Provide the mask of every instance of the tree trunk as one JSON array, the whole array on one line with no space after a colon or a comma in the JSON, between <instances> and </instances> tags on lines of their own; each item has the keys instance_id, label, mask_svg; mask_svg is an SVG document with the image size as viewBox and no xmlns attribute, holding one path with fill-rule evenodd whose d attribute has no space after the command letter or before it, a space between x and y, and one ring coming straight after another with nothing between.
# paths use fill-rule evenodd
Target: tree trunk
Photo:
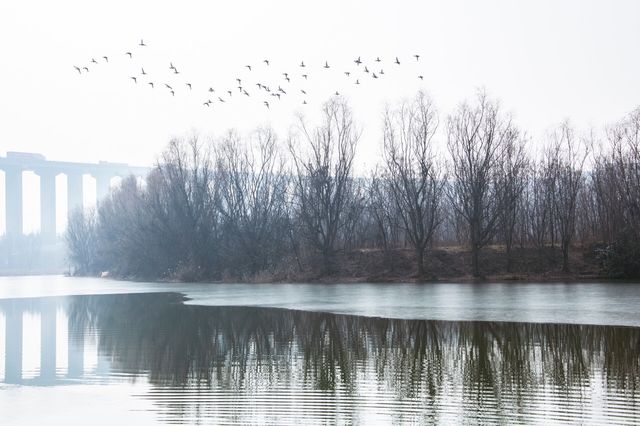
<instances>
[{"instance_id":1,"label":"tree trunk","mask_svg":"<svg viewBox=\"0 0 640 426\"><path fill-rule=\"evenodd\" d=\"M417 265L418 269L418 277L423 279L424 275L424 248L416 248Z\"/></svg>"},{"instance_id":2,"label":"tree trunk","mask_svg":"<svg viewBox=\"0 0 640 426\"><path fill-rule=\"evenodd\" d=\"M566 273L570 272L569 263L569 244L563 243L562 247L563 261L563 266L562 271Z\"/></svg>"},{"instance_id":3,"label":"tree trunk","mask_svg":"<svg viewBox=\"0 0 640 426\"><path fill-rule=\"evenodd\" d=\"M477 278L480 277L479 264L479 253L480 249L476 244L472 244L472 262L473 276Z\"/></svg>"}]
</instances>

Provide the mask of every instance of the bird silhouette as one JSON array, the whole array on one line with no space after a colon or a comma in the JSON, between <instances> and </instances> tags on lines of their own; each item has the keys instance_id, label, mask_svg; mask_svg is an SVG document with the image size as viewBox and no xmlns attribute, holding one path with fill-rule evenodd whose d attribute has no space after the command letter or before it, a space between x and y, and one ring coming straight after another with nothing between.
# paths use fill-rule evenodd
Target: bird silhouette
<instances>
[{"instance_id":1,"label":"bird silhouette","mask_svg":"<svg viewBox=\"0 0 640 426\"><path fill-rule=\"evenodd\" d=\"M335 96L339 96L339 92L337 90L335 93Z\"/></svg>"},{"instance_id":2,"label":"bird silhouette","mask_svg":"<svg viewBox=\"0 0 640 426\"><path fill-rule=\"evenodd\" d=\"M256 85L259 89L263 89L261 88L263 87L261 83L256 83Z\"/></svg>"},{"instance_id":3,"label":"bird silhouette","mask_svg":"<svg viewBox=\"0 0 640 426\"><path fill-rule=\"evenodd\" d=\"M145 42L141 39L140 44L139 42L139 46L145 47L147 45L143 43Z\"/></svg>"},{"instance_id":4,"label":"bird silhouette","mask_svg":"<svg viewBox=\"0 0 640 426\"><path fill-rule=\"evenodd\" d=\"M250 72L251 70L252 69L250 65L245 65L246 69L247 67Z\"/></svg>"},{"instance_id":5,"label":"bird silhouette","mask_svg":"<svg viewBox=\"0 0 640 426\"><path fill-rule=\"evenodd\" d=\"M147 74L144 69L143 67L141 70L141 74L144 75L146 75Z\"/></svg>"},{"instance_id":6,"label":"bird silhouette","mask_svg":"<svg viewBox=\"0 0 640 426\"><path fill-rule=\"evenodd\" d=\"M231 90L227 90L227 93L230 95L228 96L232 96L232 91Z\"/></svg>"},{"instance_id":7,"label":"bird silhouette","mask_svg":"<svg viewBox=\"0 0 640 426\"><path fill-rule=\"evenodd\" d=\"M286 78L284 79L288 78L288 73L285 72L281 74Z\"/></svg>"},{"instance_id":8,"label":"bird silhouette","mask_svg":"<svg viewBox=\"0 0 640 426\"><path fill-rule=\"evenodd\" d=\"M170 70L174 70L175 68L175 66L171 63L173 62L170 62L170 66L169 68Z\"/></svg>"},{"instance_id":9,"label":"bird silhouette","mask_svg":"<svg viewBox=\"0 0 640 426\"><path fill-rule=\"evenodd\" d=\"M106 60L104 61L108 63L108 57L106 56L101 57Z\"/></svg>"},{"instance_id":10,"label":"bird silhouette","mask_svg":"<svg viewBox=\"0 0 640 426\"><path fill-rule=\"evenodd\" d=\"M306 100L304 100L303 103L305 106L307 104Z\"/></svg>"},{"instance_id":11,"label":"bird silhouette","mask_svg":"<svg viewBox=\"0 0 640 426\"><path fill-rule=\"evenodd\" d=\"M90 72L89 71L88 67L83 67L83 68L86 72Z\"/></svg>"},{"instance_id":12,"label":"bird silhouette","mask_svg":"<svg viewBox=\"0 0 640 426\"><path fill-rule=\"evenodd\" d=\"M179 74L179 70L178 72L177 68L174 68L174 74Z\"/></svg>"},{"instance_id":13,"label":"bird silhouette","mask_svg":"<svg viewBox=\"0 0 640 426\"><path fill-rule=\"evenodd\" d=\"M355 62L358 67L362 62L360 56L355 60L354 59L354 64Z\"/></svg>"},{"instance_id":14,"label":"bird silhouette","mask_svg":"<svg viewBox=\"0 0 640 426\"><path fill-rule=\"evenodd\" d=\"M372 77L375 79L379 78L378 77L375 73L372 73Z\"/></svg>"},{"instance_id":15,"label":"bird silhouette","mask_svg":"<svg viewBox=\"0 0 640 426\"><path fill-rule=\"evenodd\" d=\"M82 72L81 68L77 67L79 66L74 66L74 67L78 72L80 75Z\"/></svg>"},{"instance_id":16,"label":"bird silhouette","mask_svg":"<svg viewBox=\"0 0 640 426\"><path fill-rule=\"evenodd\" d=\"M137 84L137 78L133 76L131 77L130 78L135 82L133 83Z\"/></svg>"},{"instance_id":17,"label":"bird silhouette","mask_svg":"<svg viewBox=\"0 0 640 426\"><path fill-rule=\"evenodd\" d=\"M269 65L269 61L270 60L266 59L262 61L268 66Z\"/></svg>"},{"instance_id":18,"label":"bird silhouette","mask_svg":"<svg viewBox=\"0 0 640 426\"><path fill-rule=\"evenodd\" d=\"M93 57L91 60L92 63L98 64L98 63Z\"/></svg>"},{"instance_id":19,"label":"bird silhouette","mask_svg":"<svg viewBox=\"0 0 640 426\"><path fill-rule=\"evenodd\" d=\"M243 87L241 86L236 87L238 88L240 93L242 93L243 89Z\"/></svg>"},{"instance_id":20,"label":"bird silhouette","mask_svg":"<svg viewBox=\"0 0 640 426\"><path fill-rule=\"evenodd\" d=\"M172 90L169 92L173 95L171 96L175 96L175 94L174 90Z\"/></svg>"},{"instance_id":21,"label":"bird silhouette","mask_svg":"<svg viewBox=\"0 0 640 426\"><path fill-rule=\"evenodd\" d=\"M398 65L400 65L400 62L397 56L395 59L395 63Z\"/></svg>"},{"instance_id":22,"label":"bird silhouette","mask_svg":"<svg viewBox=\"0 0 640 426\"><path fill-rule=\"evenodd\" d=\"M306 81L308 79L308 75L307 74L303 74L302 77L305 78Z\"/></svg>"},{"instance_id":23,"label":"bird silhouette","mask_svg":"<svg viewBox=\"0 0 640 426\"><path fill-rule=\"evenodd\" d=\"M215 92L215 90L211 87L207 90L210 92Z\"/></svg>"},{"instance_id":24,"label":"bird silhouette","mask_svg":"<svg viewBox=\"0 0 640 426\"><path fill-rule=\"evenodd\" d=\"M130 59L132 58L132 53L130 52L126 52L125 55L129 55Z\"/></svg>"},{"instance_id":25,"label":"bird silhouette","mask_svg":"<svg viewBox=\"0 0 640 426\"><path fill-rule=\"evenodd\" d=\"M364 71L365 73L369 73L369 71L367 67L365 65Z\"/></svg>"},{"instance_id":26,"label":"bird silhouette","mask_svg":"<svg viewBox=\"0 0 640 426\"><path fill-rule=\"evenodd\" d=\"M376 62L381 62L381 60L378 56L375 61Z\"/></svg>"},{"instance_id":27,"label":"bird silhouette","mask_svg":"<svg viewBox=\"0 0 640 426\"><path fill-rule=\"evenodd\" d=\"M344 73L348 78L350 76L350 72L346 71L348 72L344 72Z\"/></svg>"},{"instance_id":28,"label":"bird silhouette","mask_svg":"<svg viewBox=\"0 0 640 426\"><path fill-rule=\"evenodd\" d=\"M416 58L416 62L417 60L418 62L420 55L416 54L414 55L412 55Z\"/></svg>"},{"instance_id":29,"label":"bird silhouette","mask_svg":"<svg viewBox=\"0 0 640 426\"><path fill-rule=\"evenodd\" d=\"M300 67L304 67L302 68L306 67L306 64L305 66L304 61L301 61Z\"/></svg>"},{"instance_id":30,"label":"bird silhouette","mask_svg":"<svg viewBox=\"0 0 640 426\"><path fill-rule=\"evenodd\" d=\"M384 75L384 72L382 68L379 73L380 75Z\"/></svg>"},{"instance_id":31,"label":"bird silhouette","mask_svg":"<svg viewBox=\"0 0 640 426\"><path fill-rule=\"evenodd\" d=\"M206 102L205 102L202 104L208 107L210 107L210 101Z\"/></svg>"},{"instance_id":32,"label":"bird silhouette","mask_svg":"<svg viewBox=\"0 0 640 426\"><path fill-rule=\"evenodd\" d=\"M355 83L357 85L361 84L360 83L358 79L357 79Z\"/></svg>"},{"instance_id":33,"label":"bird silhouette","mask_svg":"<svg viewBox=\"0 0 640 426\"><path fill-rule=\"evenodd\" d=\"M419 75L418 78L422 80L424 80L424 79L423 75Z\"/></svg>"},{"instance_id":34,"label":"bird silhouette","mask_svg":"<svg viewBox=\"0 0 640 426\"><path fill-rule=\"evenodd\" d=\"M192 90L192 84L190 83L186 83L186 85L190 88L188 89Z\"/></svg>"},{"instance_id":35,"label":"bird silhouette","mask_svg":"<svg viewBox=\"0 0 640 426\"><path fill-rule=\"evenodd\" d=\"M306 95L307 94L306 91L301 89L301 93L305 94Z\"/></svg>"},{"instance_id":36,"label":"bird silhouette","mask_svg":"<svg viewBox=\"0 0 640 426\"><path fill-rule=\"evenodd\" d=\"M240 78L236 78L236 80L239 86L241 83L241 79Z\"/></svg>"},{"instance_id":37,"label":"bird silhouette","mask_svg":"<svg viewBox=\"0 0 640 426\"><path fill-rule=\"evenodd\" d=\"M287 82L290 82L291 81L289 77L287 77L285 78Z\"/></svg>"},{"instance_id":38,"label":"bird silhouette","mask_svg":"<svg viewBox=\"0 0 640 426\"><path fill-rule=\"evenodd\" d=\"M247 91L243 89L243 94L247 96L250 96L248 92Z\"/></svg>"},{"instance_id":39,"label":"bird silhouette","mask_svg":"<svg viewBox=\"0 0 640 426\"><path fill-rule=\"evenodd\" d=\"M172 87L168 84L165 83L165 85L168 89L172 90Z\"/></svg>"},{"instance_id":40,"label":"bird silhouette","mask_svg":"<svg viewBox=\"0 0 640 426\"><path fill-rule=\"evenodd\" d=\"M325 67L325 69L329 69L331 67L329 66L327 61L325 61L324 69Z\"/></svg>"},{"instance_id":41,"label":"bird silhouette","mask_svg":"<svg viewBox=\"0 0 640 426\"><path fill-rule=\"evenodd\" d=\"M286 93L279 85L278 90L279 91L284 94L286 94Z\"/></svg>"},{"instance_id":42,"label":"bird silhouette","mask_svg":"<svg viewBox=\"0 0 640 426\"><path fill-rule=\"evenodd\" d=\"M150 88L154 88L154 83L152 82L148 82L148 84L152 87Z\"/></svg>"},{"instance_id":43,"label":"bird silhouette","mask_svg":"<svg viewBox=\"0 0 640 426\"><path fill-rule=\"evenodd\" d=\"M219 97L218 96L218 100L223 103L225 103L225 100Z\"/></svg>"},{"instance_id":44,"label":"bird silhouette","mask_svg":"<svg viewBox=\"0 0 640 426\"><path fill-rule=\"evenodd\" d=\"M263 102L265 106L269 109L269 103L266 101Z\"/></svg>"}]
</instances>

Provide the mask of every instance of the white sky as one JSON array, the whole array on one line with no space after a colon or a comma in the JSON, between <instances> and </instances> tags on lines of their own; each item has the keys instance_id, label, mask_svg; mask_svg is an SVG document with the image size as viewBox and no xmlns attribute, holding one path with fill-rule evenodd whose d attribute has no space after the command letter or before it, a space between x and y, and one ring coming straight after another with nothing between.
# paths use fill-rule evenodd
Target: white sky
<instances>
[{"instance_id":1,"label":"white sky","mask_svg":"<svg viewBox=\"0 0 640 426\"><path fill-rule=\"evenodd\" d=\"M364 130L359 152L359 162L371 164L377 159L380 145L381 112L385 102L393 102L423 89L431 94L444 117L461 101L472 96L481 86L498 99L535 141L552 125L568 117L578 128L598 127L617 120L640 104L640 0L427 1L201 1L112 1L104 2L68 1L2 0L0 8L0 156L7 151L39 152L51 159L74 161L116 161L139 165L151 165L170 137L196 131L204 135L219 135L232 127L245 131L269 123L284 138L297 110L316 114L320 104L337 89L348 97ZM282 101L257 94L256 82L268 83L274 91L279 84L290 94ZM351 62L359 55L372 70L385 69L383 78L374 80ZM234 91L232 99L223 105L216 98L228 88ZM240 77L251 98L239 95L234 78ZM304 83L298 63L304 59L310 79ZM72 66L89 66L90 72L79 76ZM307 106L302 106L301 87L309 93ZM170 61L181 71L176 77L168 68ZM171 97L163 83L174 86L176 97ZM279 73L287 71L292 78L288 85ZM201 105L208 98L215 102L212 109ZM396 55L401 59L401 67L390 63ZM384 60L380 67L372 61L378 55ZM205 90L211 85L217 90L211 97ZM327 59L332 67L329 71L321 67ZM267 110L261 103L267 98L272 106ZM135 85L129 76L138 76L140 84ZM148 47L136 46L142 37ZM154 81L157 88L151 89L145 82ZM350 80L341 72L354 71ZM190 93L184 82L194 84ZM421 54L419 63L410 55ZM269 68L260 61L270 58ZM355 74L362 84L353 85ZM143 65L148 76L139 75ZM251 63L253 72L242 68ZM124 53L133 52L131 61ZM89 63L94 57L100 65ZM105 65L102 55L110 57Z\"/></svg>"}]
</instances>

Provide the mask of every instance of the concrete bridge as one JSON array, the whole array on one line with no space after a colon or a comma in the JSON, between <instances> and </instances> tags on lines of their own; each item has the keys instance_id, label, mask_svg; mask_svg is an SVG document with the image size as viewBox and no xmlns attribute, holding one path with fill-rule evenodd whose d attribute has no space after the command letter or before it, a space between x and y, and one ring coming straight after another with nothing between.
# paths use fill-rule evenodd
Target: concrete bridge
<instances>
[{"instance_id":1,"label":"concrete bridge","mask_svg":"<svg viewBox=\"0 0 640 426\"><path fill-rule=\"evenodd\" d=\"M54 239L56 235L56 176L63 174L67 177L67 207L68 212L83 204L83 175L90 175L95 178L97 200L101 199L108 194L112 177L125 177L131 175L144 177L150 169L145 167L136 167L121 163L114 163L101 161L97 163L80 163L57 161L48 161L42 154L17 152L7 152L6 157L0 157L0 169L5 172L6 200L6 236L22 235L23 226L23 196L22 171L31 171L40 177L40 205L41 235L48 239Z\"/></svg>"}]
</instances>

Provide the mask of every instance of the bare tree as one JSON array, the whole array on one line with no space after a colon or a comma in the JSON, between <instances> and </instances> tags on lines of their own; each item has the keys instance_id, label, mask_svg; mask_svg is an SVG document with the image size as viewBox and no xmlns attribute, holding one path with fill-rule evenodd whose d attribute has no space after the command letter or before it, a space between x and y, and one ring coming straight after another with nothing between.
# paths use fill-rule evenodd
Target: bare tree
<instances>
[{"instance_id":1,"label":"bare tree","mask_svg":"<svg viewBox=\"0 0 640 426\"><path fill-rule=\"evenodd\" d=\"M223 203L221 210L224 219L227 244L231 249L228 255L232 258L237 270L246 269L252 274L271 266L283 255L288 229L288 220L287 201L289 178L285 171L284 159L279 153L276 136L270 128L260 128L253 133L249 145L244 144L233 131L226 137L218 151L218 173Z\"/></svg>"},{"instance_id":2,"label":"bare tree","mask_svg":"<svg viewBox=\"0 0 640 426\"><path fill-rule=\"evenodd\" d=\"M98 258L97 249L98 245L97 230L97 218L95 210L84 211L81 207L72 211L69 217L67 229L65 235L69 258L75 267L75 273L81 275L98 273Z\"/></svg>"},{"instance_id":3,"label":"bare tree","mask_svg":"<svg viewBox=\"0 0 640 426\"><path fill-rule=\"evenodd\" d=\"M335 97L324 104L322 111L322 123L314 129L309 129L303 118L300 118L300 131L289 140L289 147L294 167L293 198L298 216L306 232L307 241L322 254L325 272L332 271L332 258L339 232L345 222L344 214L348 203L352 200L353 192L352 165L360 133L356 128L351 110L344 99ZM299 141L300 137L304 143L304 148Z\"/></svg>"},{"instance_id":4,"label":"bare tree","mask_svg":"<svg viewBox=\"0 0 640 426\"><path fill-rule=\"evenodd\" d=\"M415 252L419 277L424 276L424 254L442 220L442 211L441 207L445 181L444 173L439 168L434 158L432 140L438 125L437 114L432 102L424 93L420 92L412 102L403 102L396 111L387 110L384 117L384 152L383 156L387 179L390 186L390 194L402 220L402 226Z\"/></svg>"},{"instance_id":5,"label":"bare tree","mask_svg":"<svg viewBox=\"0 0 640 426\"><path fill-rule=\"evenodd\" d=\"M578 194L583 184L583 166L588 153L575 138L573 129L565 122L551 134L551 144L547 150L546 155L549 172L553 179L553 206L563 259L563 272L569 272L569 251L575 233L576 213Z\"/></svg>"},{"instance_id":6,"label":"bare tree","mask_svg":"<svg viewBox=\"0 0 640 426\"><path fill-rule=\"evenodd\" d=\"M448 122L448 144L453 174L449 192L450 201L455 211L464 221L468 227L472 256L472 268L474 277L480 276L479 259L480 250L494 237L499 219L508 201L500 187L499 178L505 154L519 139L519 133L510 120L501 116L498 104L489 100L485 93L479 93L476 105L462 104L454 115L450 116Z\"/></svg>"}]
</instances>

